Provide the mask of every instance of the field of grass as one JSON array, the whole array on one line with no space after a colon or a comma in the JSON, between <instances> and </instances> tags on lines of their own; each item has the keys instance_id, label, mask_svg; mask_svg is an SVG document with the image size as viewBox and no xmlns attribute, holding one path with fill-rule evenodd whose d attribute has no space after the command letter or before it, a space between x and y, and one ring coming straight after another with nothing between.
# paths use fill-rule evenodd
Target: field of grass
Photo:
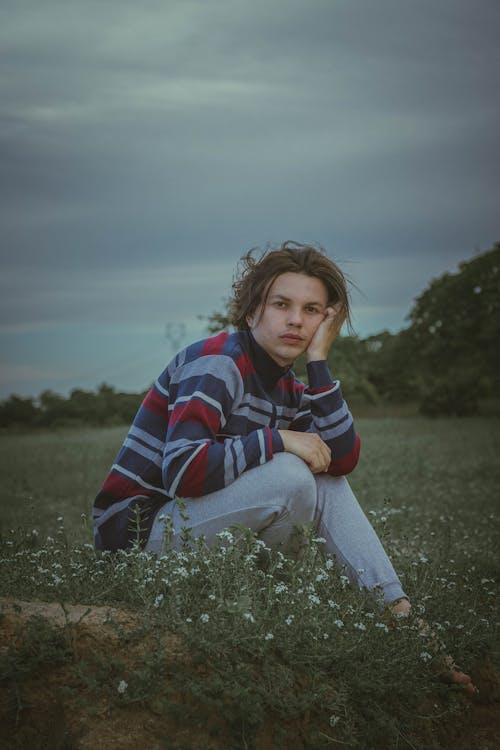
<instances>
[{"instance_id":1,"label":"field of grass","mask_svg":"<svg viewBox=\"0 0 500 750\"><path fill-rule=\"evenodd\" d=\"M475 737L457 731L473 726L470 701L459 691L437 682L432 666L446 647L480 685L482 706L498 707L495 627L498 623L497 575L499 558L498 489L500 485L500 421L496 419L426 420L422 418L356 420L362 440L362 459L350 481L359 500L385 544L413 602L415 616L394 629L368 598L346 586L341 574L313 540L297 561L269 551L264 564L258 542L249 535L234 542L228 535L217 549L189 548L160 560L137 551L97 557L91 546L91 503L124 436L125 428L68 430L48 433L2 435L0 597L126 607L138 612L140 624L131 634L114 627L122 641L121 653L88 654L76 668L73 635L60 645L70 699L107 705L108 716L128 706L146 713L154 725L145 747L197 748L186 732L197 730L203 747L313 749L326 747L434 749L467 747L470 740L480 750L493 750L497 745L489 718ZM25 629L25 635L2 653L0 676L7 687L0 711L5 723L23 714L19 697L44 666L54 663L54 631ZM184 645L184 656L166 653L162 645L166 633L178 635ZM423 635L416 616L426 618L435 636ZM140 641L143 645L139 658L131 645ZM14 749L17 736L9 723Z\"/></svg>"}]
</instances>

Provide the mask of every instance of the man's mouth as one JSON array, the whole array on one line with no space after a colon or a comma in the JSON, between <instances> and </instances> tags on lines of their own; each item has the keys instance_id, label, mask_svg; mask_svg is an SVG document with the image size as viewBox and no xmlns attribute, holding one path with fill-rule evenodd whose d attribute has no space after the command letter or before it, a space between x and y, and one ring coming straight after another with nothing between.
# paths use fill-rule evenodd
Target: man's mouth
<instances>
[{"instance_id":1,"label":"man's mouth","mask_svg":"<svg viewBox=\"0 0 500 750\"><path fill-rule=\"evenodd\" d=\"M293 334L284 334L279 337L286 343L298 344L303 342L303 338L300 336Z\"/></svg>"}]
</instances>

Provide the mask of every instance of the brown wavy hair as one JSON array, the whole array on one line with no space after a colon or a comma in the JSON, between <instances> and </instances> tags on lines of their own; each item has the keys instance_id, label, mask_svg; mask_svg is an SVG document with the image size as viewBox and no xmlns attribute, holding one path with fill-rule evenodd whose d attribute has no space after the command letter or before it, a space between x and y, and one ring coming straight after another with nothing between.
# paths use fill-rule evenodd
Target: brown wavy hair
<instances>
[{"instance_id":1,"label":"brown wavy hair","mask_svg":"<svg viewBox=\"0 0 500 750\"><path fill-rule=\"evenodd\" d=\"M265 249L253 248L240 259L235 278L232 285L233 295L229 301L228 310L230 321L236 329L248 329L247 316L252 316L260 305L265 305L270 288L278 276L288 272L300 273L320 279L327 289L329 306L340 302L343 306L349 331L353 330L351 321L350 298L348 287L349 280L337 265L326 255L326 251L320 246L314 246L292 241L287 241L278 246L267 245ZM259 252L261 256L256 259L254 254Z\"/></svg>"}]
</instances>

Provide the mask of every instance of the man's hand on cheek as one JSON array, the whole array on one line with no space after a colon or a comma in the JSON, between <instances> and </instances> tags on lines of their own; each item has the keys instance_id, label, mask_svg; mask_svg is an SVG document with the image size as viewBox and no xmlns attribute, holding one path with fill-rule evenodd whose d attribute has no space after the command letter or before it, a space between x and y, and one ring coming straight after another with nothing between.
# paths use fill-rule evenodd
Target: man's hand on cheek
<instances>
[{"instance_id":1,"label":"man's hand on cheek","mask_svg":"<svg viewBox=\"0 0 500 750\"><path fill-rule=\"evenodd\" d=\"M308 361L314 361L323 360L327 358L329 350L333 342L337 337L341 329L346 317L346 312L341 302L326 308L324 319L321 321L306 351Z\"/></svg>"}]
</instances>

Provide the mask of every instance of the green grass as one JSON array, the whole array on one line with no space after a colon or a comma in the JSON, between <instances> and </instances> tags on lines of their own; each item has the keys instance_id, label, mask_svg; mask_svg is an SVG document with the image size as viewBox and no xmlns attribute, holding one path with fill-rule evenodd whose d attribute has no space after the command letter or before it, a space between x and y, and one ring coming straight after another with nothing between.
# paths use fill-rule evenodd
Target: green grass
<instances>
[{"instance_id":1,"label":"green grass","mask_svg":"<svg viewBox=\"0 0 500 750\"><path fill-rule=\"evenodd\" d=\"M80 684L93 699L156 706L159 712L189 722L224 707L226 747L251 747L260 729L269 718L282 733L285 748L289 721L306 721L303 748L332 747L339 743L356 748L439 748L436 732L447 715L457 722L465 707L463 695L436 682L427 662L435 646L422 636L415 617L395 630L388 630L384 619L369 599L346 586L336 567L322 556L319 544L311 540L297 561L269 551L264 565L257 541L250 535L209 550L200 545L160 559L134 551L96 557L91 545L89 517L91 502L122 440L125 429L75 430L33 435L2 435L2 532L0 564L0 594L86 604L120 604L136 609L143 619L143 633L153 634L156 646L140 664L91 660L78 670ZM499 481L500 420L491 419L424 420L414 419L358 419L357 426L362 438L362 459L350 482L383 541L414 604L415 615L424 616L461 665L474 674L487 657L495 659L494 630L498 616L495 583L500 547L497 504ZM20 653L8 652L0 673L15 682L18 695L29 669L29 643ZM166 631L180 634L196 668L179 668L160 645ZM54 638L47 634L50 654ZM116 692L123 679L127 689ZM283 746L275 734L274 747ZM125 652L131 636L124 636Z\"/></svg>"}]
</instances>

